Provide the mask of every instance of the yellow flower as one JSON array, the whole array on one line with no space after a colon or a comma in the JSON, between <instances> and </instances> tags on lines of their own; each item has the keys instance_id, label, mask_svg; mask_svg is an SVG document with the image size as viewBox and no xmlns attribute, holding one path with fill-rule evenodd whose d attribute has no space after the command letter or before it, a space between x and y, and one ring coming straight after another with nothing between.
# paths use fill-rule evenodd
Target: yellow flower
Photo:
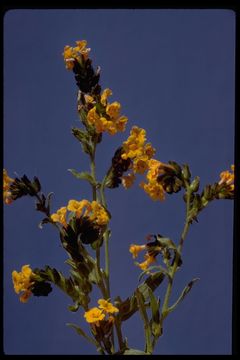
<instances>
[{"instance_id":1,"label":"yellow flower","mask_svg":"<svg viewBox=\"0 0 240 360\"><path fill-rule=\"evenodd\" d=\"M82 40L80 41L76 41L77 47L74 48L75 51L80 53L84 58L86 60L88 58L88 54L91 50L90 48L86 48L87 44L87 41L86 40Z\"/></svg>"},{"instance_id":2,"label":"yellow flower","mask_svg":"<svg viewBox=\"0 0 240 360\"><path fill-rule=\"evenodd\" d=\"M155 155L156 151L152 146L151 143L147 143L144 148L144 154L147 155L148 158L150 159Z\"/></svg>"},{"instance_id":3,"label":"yellow flower","mask_svg":"<svg viewBox=\"0 0 240 360\"><path fill-rule=\"evenodd\" d=\"M144 156L136 157L133 161L133 169L134 173L136 173L143 174L148 168L148 157L146 155L142 155Z\"/></svg>"},{"instance_id":4,"label":"yellow flower","mask_svg":"<svg viewBox=\"0 0 240 360\"><path fill-rule=\"evenodd\" d=\"M138 256L139 252L145 249L146 249L146 245L138 245L132 244L129 249L129 251L133 256L133 258L136 258Z\"/></svg>"},{"instance_id":5,"label":"yellow flower","mask_svg":"<svg viewBox=\"0 0 240 360\"><path fill-rule=\"evenodd\" d=\"M163 188L161 184L156 182L151 182L147 183L141 182L140 185L141 189L142 187L146 193L150 196L152 200L156 201L158 200L163 201L165 198L165 193Z\"/></svg>"},{"instance_id":6,"label":"yellow flower","mask_svg":"<svg viewBox=\"0 0 240 360\"><path fill-rule=\"evenodd\" d=\"M108 88L106 88L101 95L101 97L100 101L103 106L106 106L107 105L107 101L108 97L112 95L112 91Z\"/></svg>"},{"instance_id":7,"label":"yellow flower","mask_svg":"<svg viewBox=\"0 0 240 360\"><path fill-rule=\"evenodd\" d=\"M136 177L135 176L133 173L130 173L125 176L122 176L121 181L122 179L122 184L126 190L127 189L130 188L133 184L134 182Z\"/></svg>"},{"instance_id":8,"label":"yellow flower","mask_svg":"<svg viewBox=\"0 0 240 360\"><path fill-rule=\"evenodd\" d=\"M146 177L149 182L154 181L154 182L156 181L158 176L160 175L161 171L161 167L162 163L159 161L155 159L150 159L148 162L149 171L148 172Z\"/></svg>"},{"instance_id":9,"label":"yellow flower","mask_svg":"<svg viewBox=\"0 0 240 360\"><path fill-rule=\"evenodd\" d=\"M12 203L13 201L11 197L11 192L9 190L11 184L14 180L8 176L7 172L4 168L3 170L3 199L4 203L8 205Z\"/></svg>"},{"instance_id":10,"label":"yellow flower","mask_svg":"<svg viewBox=\"0 0 240 360\"><path fill-rule=\"evenodd\" d=\"M30 287L32 286L34 282L30 280L33 273L32 270L29 265L23 265L20 273L14 270L12 273L12 279L15 291L18 295L20 292L24 292L23 293L20 298L21 303L22 302L27 302L28 299L31 295Z\"/></svg>"},{"instance_id":11,"label":"yellow flower","mask_svg":"<svg viewBox=\"0 0 240 360\"><path fill-rule=\"evenodd\" d=\"M131 130L130 135L127 140L123 143L123 149L124 151L122 155L121 154L122 159L135 158L135 157L143 155L143 147L146 140L146 131L136 126L133 126Z\"/></svg>"},{"instance_id":12,"label":"yellow flower","mask_svg":"<svg viewBox=\"0 0 240 360\"><path fill-rule=\"evenodd\" d=\"M126 127L126 123L128 122L128 118L126 116L122 116L117 119L115 125L116 123L116 127L117 131L122 132L124 132Z\"/></svg>"},{"instance_id":13,"label":"yellow flower","mask_svg":"<svg viewBox=\"0 0 240 360\"><path fill-rule=\"evenodd\" d=\"M119 309L114 306L109 301L102 299L100 299L98 300L99 308L103 310L107 313L114 313L119 312Z\"/></svg>"},{"instance_id":14,"label":"yellow flower","mask_svg":"<svg viewBox=\"0 0 240 360\"><path fill-rule=\"evenodd\" d=\"M143 257L145 257L145 261L141 263L138 263L138 265L144 272L147 268L148 270L149 265L150 265L155 262L156 262L156 260L154 256L150 255L148 253Z\"/></svg>"},{"instance_id":15,"label":"yellow flower","mask_svg":"<svg viewBox=\"0 0 240 360\"><path fill-rule=\"evenodd\" d=\"M109 118L115 119L119 117L121 107L120 103L115 101L115 102L112 103L107 105L106 110L107 115L111 117Z\"/></svg>"},{"instance_id":16,"label":"yellow flower","mask_svg":"<svg viewBox=\"0 0 240 360\"><path fill-rule=\"evenodd\" d=\"M87 42L84 40L80 40L82 41L76 41L77 46L75 47L65 46L64 49L63 55L66 67L68 70L72 70L73 69L75 60L80 61L80 58L82 55L85 60L88 58L88 53L89 53L91 49L90 48L86 48Z\"/></svg>"},{"instance_id":17,"label":"yellow flower","mask_svg":"<svg viewBox=\"0 0 240 360\"><path fill-rule=\"evenodd\" d=\"M96 201L93 201L91 204L91 213L90 217L89 217L91 221L95 221L98 225L106 225L109 221L109 216L105 209Z\"/></svg>"},{"instance_id":18,"label":"yellow flower","mask_svg":"<svg viewBox=\"0 0 240 360\"><path fill-rule=\"evenodd\" d=\"M91 309L90 310L85 312L84 316L87 322L90 323L96 323L97 326L99 326L99 321L103 320L105 317L105 315L102 310L101 310L96 307L95 307Z\"/></svg>"},{"instance_id":19,"label":"yellow flower","mask_svg":"<svg viewBox=\"0 0 240 360\"><path fill-rule=\"evenodd\" d=\"M234 190L234 172L235 168L234 165L231 165L231 167L232 173L228 172L230 171L225 171L221 172L220 176L220 180L218 184L220 185L224 183L226 183L226 185L230 185L231 186L231 190Z\"/></svg>"},{"instance_id":20,"label":"yellow flower","mask_svg":"<svg viewBox=\"0 0 240 360\"><path fill-rule=\"evenodd\" d=\"M84 208L86 208L84 213L83 216L87 216L91 210L91 205L89 201L84 199L80 201L73 200L69 200L67 207L67 211L68 210L75 213L76 217L80 217L82 214Z\"/></svg>"},{"instance_id":21,"label":"yellow flower","mask_svg":"<svg viewBox=\"0 0 240 360\"><path fill-rule=\"evenodd\" d=\"M107 119L103 117L99 117L95 119L95 128L97 133L101 133L107 130L109 121L107 121Z\"/></svg>"},{"instance_id":22,"label":"yellow flower","mask_svg":"<svg viewBox=\"0 0 240 360\"><path fill-rule=\"evenodd\" d=\"M115 135L117 132L117 130L116 123L111 120L110 119L107 123L107 130L106 128L107 132L111 135Z\"/></svg>"},{"instance_id":23,"label":"yellow flower","mask_svg":"<svg viewBox=\"0 0 240 360\"><path fill-rule=\"evenodd\" d=\"M87 115L87 120L90 125L95 125L95 122L99 120L100 118L98 114L97 113L95 105L92 109L90 109Z\"/></svg>"},{"instance_id":24,"label":"yellow flower","mask_svg":"<svg viewBox=\"0 0 240 360\"><path fill-rule=\"evenodd\" d=\"M67 212L67 208L65 207L61 207L57 212L52 214L51 217L51 218L53 222L57 222L61 223L65 228L67 225L66 216Z\"/></svg>"}]
</instances>

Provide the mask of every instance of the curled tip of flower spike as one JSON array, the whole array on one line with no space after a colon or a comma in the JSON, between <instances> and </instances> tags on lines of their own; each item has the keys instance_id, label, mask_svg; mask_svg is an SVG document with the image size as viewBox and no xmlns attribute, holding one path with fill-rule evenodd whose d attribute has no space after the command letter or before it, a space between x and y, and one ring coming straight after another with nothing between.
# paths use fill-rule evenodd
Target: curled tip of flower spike
<instances>
[{"instance_id":1,"label":"curled tip of flower spike","mask_svg":"<svg viewBox=\"0 0 240 360\"><path fill-rule=\"evenodd\" d=\"M10 190L10 187L14 180L8 176L7 172L4 168L3 170L3 202L7 205L11 204L13 201L11 194L12 196L12 194Z\"/></svg>"}]
</instances>

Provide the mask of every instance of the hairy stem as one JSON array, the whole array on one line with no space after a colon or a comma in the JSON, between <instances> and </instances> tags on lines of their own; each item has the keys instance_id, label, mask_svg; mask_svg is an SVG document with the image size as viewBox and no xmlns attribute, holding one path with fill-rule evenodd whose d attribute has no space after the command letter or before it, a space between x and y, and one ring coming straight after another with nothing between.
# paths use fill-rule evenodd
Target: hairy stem
<instances>
[{"instance_id":1,"label":"hairy stem","mask_svg":"<svg viewBox=\"0 0 240 360\"><path fill-rule=\"evenodd\" d=\"M105 252L105 265L106 283L107 291L110 298L110 271L109 252L109 231L107 228L104 234ZM102 205L106 208L107 208L106 200L104 191L105 181L105 177L104 180L103 180L100 188L100 192Z\"/></svg>"},{"instance_id":2,"label":"hairy stem","mask_svg":"<svg viewBox=\"0 0 240 360\"><path fill-rule=\"evenodd\" d=\"M189 219L190 201L191 192L189 187L190 186L186 185L186 218L184 228L182 233L181 236L178 247L178 253L176 256L174 264L171 272L172 282L169 282L167 288L163 304L162 311L162 321L167 317L168 313L168 308L169 300L171 295L173 283L173 280L178 266L179 258L181 254L183 245L191 223Z\"/></svg>"},{"instance_id":3,"label":"hairy stem","mask_svg":"<svg viewBox=\"0 0 240 360\"><path fill-rule=\"evenodd\" d=\"M144 302L142 298L142 294L140 293L138 289L136 291L136 295L139 308L140 314L143 320L144 325L145 339L146 342L145 351L148 354L152 354L153 349L152 345L151 336L151 330L147 313L145 307Z\"/></svg>"}]
</instances>

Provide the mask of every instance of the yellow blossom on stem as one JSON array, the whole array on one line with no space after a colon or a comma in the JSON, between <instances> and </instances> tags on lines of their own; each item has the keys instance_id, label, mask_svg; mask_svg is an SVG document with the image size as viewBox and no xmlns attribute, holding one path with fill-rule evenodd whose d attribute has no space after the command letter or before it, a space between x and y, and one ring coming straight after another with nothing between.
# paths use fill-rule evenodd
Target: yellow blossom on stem
<instances>
[{"instance_id":1,"label":"yellow blossom on stem","mask_svg":"<svg viewBox=\"0 0 240 360\"><path fill-rule=\"evenodd\" d=\"M138 245L132 244L129 249L129 251L133 256L133 258L136 258L138 256L139 252L140 252L146 249L146 245Z\"/></svg>"},{"instance_id":2,"label":"yellow blossom on stem","mask_svg":"<svg viewBox=\"0 0 240 360\"><path fill-rule=\"evenodd\" d=\"M140 185L141 189L142 187L146 193L150 196L152 200L156 201L158 200L163 201L165 198L165 193L163 188L161 184L156 182L151 182L147 183L141 182Z\"/></svg>"},{"instance_id":3,"label":"yellow blossom on stem","mask_svg":"<svg viewBox=\"0 0 240 360\"><path fill-rule=\"evenodd\" d=\"M77 46L76 47L72 47L68 46L68 45L64 47L63 58L64 56L65 65L68 70L72 70L74 66L74 61L76 60L80 62L80 61L82 55L85 60L88 58L88 53L89 53L91 49L90 48L86 48L87 42L88 41L83 40L79 41L76 41Z\"/></svg>"},{"instance_id":4,"label":"yellow blossom on stem","mask_svg":"<svg viewBox=\"0 0 240 360\"><path fill-rule=\"evenodd\" d=\"M13 201L11 197L11 192L9 190L11 184L14 180L8 176L7 172L4 168L3 170L3 199L4 203L8 205L12 203Z\"/></svg>"},{"instance_id":5,"label":"yellow blossom on stem","mask_svg":"<svg viewBox=\"0 0 240 360\"><path fill-rule=\"evenodd\" d=\"M67 212L67 208L65 207L61 207L57 212L52 214L51 217L51 218L53 222L57 222L61 223L65 228L67 225L66 216Z\"/></svg>"},{"instance_id":6,"label":"yellow blossom on stem","mask_svg":"<svg viewBox=\"0 0 240 360\"><path fill-rule=\"evenodd\" d=\"M144 271L147 270L150 265L155 262L156 262L156 260L154 256L150 255L148 253L144 256L145 260L145 261L141 263L136 264Z\"/></svg>"},{"instance_id":7,"label":"yellow blossom on stem","mask_svg":"<svg viewBox=\"0 0 240 360\"><path fill-rule=\"evenodd\" d=\"M107 313L115 313L119 312L119 309L114 306L113 305L113 304L108 301L103 299L99 299L98 302L100 310L101 309Z\"/></svg>"},{"instance_id":8,"label":"yellow blossom on stem","mask_svg":"<svg viewBox=\"0 0 240 360\"><path fill-rule=\"evenodd\" d=\"M220 180L218 184L221 185L225 183L226 185L230 185L231 186L231 190L234 190L234 172L235 168L234 165L231 165L231 167L232 173L231 173L228 171L224 171L220 173Z\"/></svg>"},{"instance_id":9,"label":"yellow blossom on stem","mask_svg":"<svg viewBox=\"0 0 240 360\"><path fill-rule=\"evenodd\" d=\"M133 126L131 130L130 135L127 140L123 143L123 154L121 155L122 159L134 158L143 154L143 148L146 138L146 131L136 126Z\"/></svg>"},{"instance_id":10,"label":"yellow blossom on stem","mask_svg":"<svg viewBox=\"0 0 240 360\"><path fill-rule=\"evenodd\" d=\"M127 121L128 123L128 118L125 116L121 116L116 120L115 124L116 128L116 130L120 132L124 132L126 127Z\"/></svg>"},{"instance_id":11,"label":"yellow blossom on stem","mask_svg":"<svg viewBox=\"0 0 240 360\"><path fill-rule=\"evenodd\" d=\"M12 278L15 292L18 294L23 291L23 293L20 297L20 301L26 303L29 298L32 294L30 290L31 286L35 283L30 279L33 274L32 270L29 265L23 265L20 273L14 270L12 273Z\"/></svg>"},{"instance_id":12,"label":"yellow blossom on stem","mask_svg":"<svg viewBox=\"0 0 240 360\"><path fill-rule=\"evenodd\" d=\"M120 113L121 106L120 103L115 101L115 102L112 103L107 105L106 110L107 115L114 119L118 118Z\"/></svg>"},{"instance_id":13,"label":"yellow blossom on stem","mask_svg":"<svg viewBox=\"0 0 240 360\"><path fill-rule=\"evenodd\" d=\"M155 159L150 159L148 162L149 171L148 172L146 177L149 182L153 181L155 182L160 174L161 173L160 169L161 169L162 162L159 161Z\"/></svg>"},{"instance_id":14,"label":"yellow blossom on stem","mask_svg":"<svg viewBox=\"0 0 240 360\"><path fill-rule=\"evenodd\" d=\"M133 173L130 173L126 175L121 177L122 184L126 190L127 189L130 188L133 184L135 180L136 177L135 176Z\"/></svg>"},{"instance_id":15,"label":"yellow blossom on stem","mask_svg":"<svg viewBox=\"0 0 240 360\"><path fill-rule=\"evenodd\" d=\"M101 95L101 97L100 101L103 106L106 106L107 105L107 101L108 97L112 95L112 91L108 88L107 88L105 89L104 89Z\"/></svg>"},{"instance_id":16,"label":"yellow blossom on stem","mask_svg":"<svg viewBox=\"0 0 240 360\"><path fill-rule=\"evenodd\" d=\"M155 155L156 151L152 146L151 143L147 143L144 148L144 154L147 155L148 159L150 159Z\"/></svg>"},{"instance_id":17,"label":"yellow blossom on stem","mask_svg":"<svg viewBox=\"0 0 240 360\"><path fill-rule=\"evenodd\" d=\"M105 317L105 313L104 315L103 311L96 307L95 307L91 309L90 310L85 312L84 316L87 322L90 323L94 323L97 325L95 326L99 326L99 321L103 320Z\"/></svg>"},{"instance_id":18,"label":"yellow blossom on stem","mask_svg":"<svg viewBox=\"0 0 240 360\"><path fill-rule=\"evenodd\" d=\"M89 110L87 116L87 120L90 125L95 125L96 121L97 121L101 118L100 117L97 113L95 105L93 108Z\"/></svg>"},{"instance_id":19,"label":"yellow blossom on stem","mask_svg":"<svg viewBox=\"0 0 240 360\"><path fill-rule=\"evenodd\" d=\"M89 201L84 199L80 201L74 200L69 200L67 207L67 211L68 210L75 213L76 217L80 217L82 214L85 207L85 211L83 215L83 216L87 216L91 210L91 205Z\"/></svg>"},{"instance_id":20,"label":"yellow blossom on stem","mask_svg":"<svg viewBox=\"0 0 240 360\"><path fill-rule=\"evenodd\" d=\"M98 225L106 225L109 221L109 216L105 209L96 201L92 201L91 206L91 213L90 217L89 217L91 221L95 221Z\"/></svg>"},{"instance_id":21,"label":"yellow blossom on stem","mask_svg":"<svg viewBox=\"0 0 240 360\"><path fill-rule=\"evenodd\" d=\"M144 174L144 173L148 168L148 157L145 155L138 157L133 160L133 169L134 173Z\"/></svg>"}]
</instances>

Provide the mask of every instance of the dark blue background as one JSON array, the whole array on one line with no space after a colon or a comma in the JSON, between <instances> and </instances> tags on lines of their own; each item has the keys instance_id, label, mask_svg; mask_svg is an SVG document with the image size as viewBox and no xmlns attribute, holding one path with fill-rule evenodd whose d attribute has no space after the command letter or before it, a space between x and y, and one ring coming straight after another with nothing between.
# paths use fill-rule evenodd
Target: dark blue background
<instances>
[{"instance_id":1,"label":"dark blue background","mask_svg":"<svg viewBox=\"0 0 240 360\"><path fill-rule=\"evenodd\" d=\"M113 92L112 100L121 101L122 111L129 119L126 133L112 137L106 134L97 154L97 173L100 180L108 167L114 151L128 135L131 127L137 125L146 129L148 139L157 150L156 158L162 161L173 160L190 165L193 175L199 175L203 185L217 181L221 171L229 168L233 162L234 138L234 99L235 13L227 10L17 10L6 13L4 20L4 166L11 175L39 176L45 193L54 192L53 211L66 204L69 199L92 198L88 184L76 180L66 169L88 170L89 164L78 143L70 133L71 126L79 126L76 104L77 89L71 72L65 70L62 55L64 45L75 45L75 40L86 39L92 49L91 57L95 66L102 66L101 83L103 88L110 87ZM227 200L213 202L199 217L199 224L193 223L183 251L183 266L177 275L171 302L175 301L184 286L194 277L201 277L199 281L177 309L165 322L164 334L156 347L155 354L231 354L232 248L233 204ZM13 290L11 275L13 269L19 270L23 264L30 264L32 268L48 264L68 274L68 266L64 263L66 257L54 228L46 225L41 231L37 226L42 216L34 210L32 199L24 198L9 206L5 206L4 219L4 348L5 354L94 354L95 350L71 329L64 324L73 321L87 330L82 312L72 313L67 310L70 300L57 289L47 298L32 297L27 304L22 304ZM178 241L184 220L184 207L181 193L167 197L165 202L152 202L137 184L129 192L122 188L108 191L107 198L112 217L111 225L112 235L110 244L112 297L119 295L123 298L131 294L137 283L139 269L135 266L128 250L131 243L144 243L147 233L160 233ZM123 327L131 347L143 348L143 330L137 314ZM95 306L99 293L94 293L92 305ZM161 298L166 285L156 292Z\"/></svg>"}]
</instances>

